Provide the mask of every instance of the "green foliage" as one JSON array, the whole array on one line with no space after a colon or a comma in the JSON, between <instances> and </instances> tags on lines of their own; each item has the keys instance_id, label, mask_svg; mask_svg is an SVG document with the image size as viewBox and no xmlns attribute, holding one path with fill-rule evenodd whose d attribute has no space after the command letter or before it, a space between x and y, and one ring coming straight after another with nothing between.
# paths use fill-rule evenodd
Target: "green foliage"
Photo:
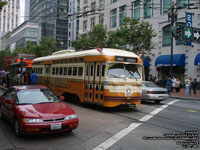
<instances>
[{"instance_id":1,"label":"green foliage","mask_svg":"<svg viewBox=\"0 0 200 150\"><path fill-rule=\"evenodd\" d=\"M1 11L3 7L8 3L6 2L4 2L0 1L0 11Z\"/></svg>"},{"instance_id":2,"label":"green foliage","mask_svg":"<svg viewBox=\"0 0 200 150\"><path fill-rule=\"evenodd\" d=\"M156 36L156 35L153 29L149 23L144 21L140 22L137 20L126 17L123 21L123 25L118 29L115 31L106 32L106 29L100 24L95 26L92 31L86 34L82 34L77 40L72 41L72 46L77 50L84 50L97 47L103 47L114 48L123 49L131 51L133 51L136 53L141 52L139 53L144 53L150 51L154 46L152 42L152 38Z\"/></svg>"},{"instance_id":3,"label":"green foliage","mask_svg":"<svg viewBox=\"0 0 200 150\"><path fill-rule=\"evenodd\" d=\"M103 25L99 24L97 25L95 25L91 32L90 32L86 34L81 34L77 40L72 41L72 45L75 49L79 51L80 50L84 50L93 48L98 47L104 47L106 43L106 30Z\"/></svg>"},{"instance_id":4,"label":"green foliage","mask_svg":"<svg viewBox=\"0 0 200 150\"><path fill-rule=\"evenodd\" d=\"M0 51L0 70L4 69L3 68L4 57L7 56L12 56L12 54L9 49L7 49L3 51Z\"/></svg>"}]
</instances>

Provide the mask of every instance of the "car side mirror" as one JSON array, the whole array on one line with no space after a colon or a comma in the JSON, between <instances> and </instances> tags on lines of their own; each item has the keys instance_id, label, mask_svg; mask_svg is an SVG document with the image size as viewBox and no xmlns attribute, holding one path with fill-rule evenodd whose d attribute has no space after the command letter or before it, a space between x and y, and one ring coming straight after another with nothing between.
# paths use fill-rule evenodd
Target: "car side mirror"
<instances>
[{"instance_id":1,"label":"car side mirror","mask_svg":"<svg viewBox=\"0 0 200 150\"><path fill-rule=\"evenodd\" d=\"M13 100L8 99L7 98L6 103L10 104L14 104Z\"/></svg>"},{"instance_id":2,"label":"car side mirror","mask_svg":"<svg viewBox=\"0 0 200 150\"><path fill-rule=\"evenodd\" d=\"M64 96L60 96L60 100L63 101L65 100L65 97Z\"/></svg>"}]
</instances>

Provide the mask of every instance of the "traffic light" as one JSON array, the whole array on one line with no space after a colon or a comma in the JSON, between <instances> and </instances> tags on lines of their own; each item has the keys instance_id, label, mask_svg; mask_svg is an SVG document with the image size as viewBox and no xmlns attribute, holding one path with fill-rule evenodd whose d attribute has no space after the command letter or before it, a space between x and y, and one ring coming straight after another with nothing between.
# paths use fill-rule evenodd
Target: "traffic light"
<instances>
[{"instance_id":1,"label":"traffic light","mask_svg":"<svg viewBox=\"0 0 200 150\"><path fill-rule=\"evenodd\" d=\"M175 39L179 40L183 40L183 26L181 26L177 25L176 28L176 34Z\"/></svg>"}]
</instances>

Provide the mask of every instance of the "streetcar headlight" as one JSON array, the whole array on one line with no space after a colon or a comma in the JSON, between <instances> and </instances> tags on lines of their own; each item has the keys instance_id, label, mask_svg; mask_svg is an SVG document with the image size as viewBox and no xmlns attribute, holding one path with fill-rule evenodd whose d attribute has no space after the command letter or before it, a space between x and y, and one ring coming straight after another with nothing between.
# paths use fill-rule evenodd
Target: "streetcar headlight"
<instances>
[{"instance_id":1,"label":"streetcar headlight","mask_svg":"<svg viewBox=\"0 0 200 150\"><path fill-rule=\"evenodd\" d=\"M44 121L40 119L30 118L24 118L21 120L25 123L40 123Z\"/></svg>"},{"instance_id":2,"label":"streetcar headlight","mask_svg":"<svg viewBox=\"0 0 200 150\"><path fill-rule=\"evenodd\" d=\"M70 120L76 118L76 114L72 114L74 115L69 115L65 117L65 120Z\"/></svg>"}]
</instances>

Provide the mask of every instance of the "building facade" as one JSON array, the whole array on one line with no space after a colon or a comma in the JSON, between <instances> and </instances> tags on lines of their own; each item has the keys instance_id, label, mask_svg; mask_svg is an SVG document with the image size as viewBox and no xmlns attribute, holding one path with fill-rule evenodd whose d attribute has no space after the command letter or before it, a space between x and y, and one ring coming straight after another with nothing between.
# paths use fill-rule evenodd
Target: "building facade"
<instances>
[{"instance_id":1,"label":"building facade","mask_svg":"<svg viewBox=\"0 0 200 150\"><path fill-rule=\"evenodd\" d=\"M30 0L25 0L24 6L25 4L24 9L24 21L28 21L29 20L30 6Z\"/></svg>"},{"instance_id":2,"label":"building facade","mask_svg":"<svg viewBox=\"0 0 200 150\"><path fill-rule=\"evenodd\" d=\"M64 0L30 0L30 14L29 20L32 22L36 22L40 24L42 29L42 34L41 32L42 37L46 37L55 39L57 43L58 47L58 49L67 49L68 35L68 24L66 16L67 16L68 10L68 1Z\"/></svg>"},{"instance_id":3,"label":"building facade","mask_svg":"<svg viewBox=\"0 0 200 150\"><path fill-rule=\"evenodd\" d=\"M129 17L137 19L141 21L148 21L156 32L157 36L151 39L155 46L151 51L151 53L147 56L150 58L147 67L149 71L148 74L158 77L160 80L165 81L170 72L169 73L170 67L171 43L171 30L167 12L171 6L173 1L176 5L178 15L177 18L177 22L186 25L186 12L191 13L192 15L192 26L200 29L200 2L193 0L189 1L185 0L146 0L142 1L138 0L84 0L80 2L80 7L86 15L84 15L79 19L80 33L85 33L89 31L93 28L95 24L102 24L106 27L107 31L115 30L120 27L123 23L123 17ZM195 61L200 61L200 60L195 60L200 52L200 46L196 43L188 44L182 41L178 41L174 39L173 44L173 70L172 72L174 76L178 77L183 84L185 76L196 78L200 82L200 66L195 65Z\"/></svg>"},{"instance_id":4,"label":"building facade","mask_svg":"<svg viewBox=\"0 0 200 150\"><path fill-rule=\"evenodd\" d=\"M26 48L27 44L27 42L31 41L32 42L36 44L39 44L39 42L41 39L41 28L39 24L37 23L36 23L25 21L25 22L16 28L11 32L10 39L10 50L13 51L16 49L21 49Z\"/></svg>"},{"instance_id":5,"label":"building facade","mask_svg":"<svg viewBox=\"0 0 200 150\"><path fill-rule=\"evenodd\" d=\"M72 46L71 42L74 40L76 40L79 34L79 18L77 18L76 13L77 15L80 11L80 0L69 0L69 5L67 18L68 20L68 44L67 42L68 46L67 45L68 49L75 49Z\"/></svg>"},{"instance_id":6,"label":"building facade","mask_svg":"<svg viewBox=\"0 0 200 150\"><path fill-rule=\"evenodd\" d=\"M1 50L10 49L10 42L11 32L10 31L2 35L1 40Z\"/></svg>"},{"instance_id":7,"label":"building facade","mask_svg":"<svg viewBox=\"0 0 200 150\"><path fill-rule=\"evenodd\" d=\"M9 31L11 31L15 28L20 24L20 0L1 0L3 1L7 1L7 5L4 6L0 14L0 32L5 32L5 33Z\"/></svg>"}]
</instances>

